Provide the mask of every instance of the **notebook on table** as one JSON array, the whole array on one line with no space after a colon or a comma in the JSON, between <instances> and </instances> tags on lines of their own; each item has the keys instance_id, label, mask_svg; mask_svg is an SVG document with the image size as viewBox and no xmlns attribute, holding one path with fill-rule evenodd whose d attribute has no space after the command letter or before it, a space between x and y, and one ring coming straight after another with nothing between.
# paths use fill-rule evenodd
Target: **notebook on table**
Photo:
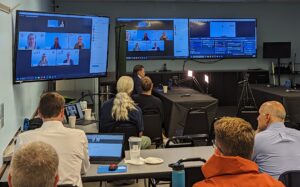
<instances>
[{"instance_id":1,"label":"notebook on table","mask_svg":"<svg viewBox=\"0 0 300 187\"><path fill-rule=\"evenodd\" d=\"M68 117L71 116L76 116L76 125L88 125L99 121L95 120L86 120L84 119L84 115L79 102L75 103L73 103L65 105L64 109L65 111L65 116L67 123L68 121Z\"/></svg>"},{"instance_id":2,"label":"notebook on table","mask_svg":"<svg viewBox=\"0 0 300 187\"><path fill-rule=\"evenodd\" d=\"M88 133L86 134L88 141L88 149L90 158L90 162L96 164L118 164L124 157L124 138L125 138L124 134L118 133Z\"/></svg>"}]
</instances>

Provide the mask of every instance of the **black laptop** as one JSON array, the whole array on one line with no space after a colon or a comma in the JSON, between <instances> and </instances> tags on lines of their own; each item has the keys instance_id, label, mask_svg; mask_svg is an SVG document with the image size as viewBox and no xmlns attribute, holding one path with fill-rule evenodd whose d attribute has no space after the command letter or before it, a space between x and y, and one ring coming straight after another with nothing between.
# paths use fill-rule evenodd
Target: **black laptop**
<instances>
[{"instance_id":1,"label":"black laptop","mask_svg":"<svg viewBox=\"0 0 300 187\"><path fill-rule=\"evenodd\" d=\"M118 133L88 133L86 134L88 141L88 149L90 158L90 162L94 164L118 164L124 157L124 138L125 138L124 134Z\"/></svg>"},{"instance_id":2,"label":"black laptop","mask_svg":"<svg viewBox=\"0 0 300 187\"><path fill-rule=\"evenodd\" d=\"M84 119L84 115L79 102L75 103L73 103L65 105L64 110L65 110L65 114L66 122L68 122L68 117L71 116L76 116L76 125L87 125L98 122L97 120L86 120Z\"/></svg>"}]
</instances>

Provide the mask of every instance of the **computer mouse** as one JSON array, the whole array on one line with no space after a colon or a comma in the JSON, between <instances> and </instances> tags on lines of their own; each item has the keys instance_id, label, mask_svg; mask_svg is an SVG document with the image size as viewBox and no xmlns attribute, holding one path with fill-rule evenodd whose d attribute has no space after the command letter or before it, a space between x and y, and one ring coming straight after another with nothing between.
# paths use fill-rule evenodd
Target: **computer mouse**
<instances>
[{"instance_id":1,"label":"computer mouse","mask_svg":"<svg viewBox=\"0 0 300 187\"><path fill-rule=\"evenodd\" d=\"M118 165L116 164L110 164L109 167L109 171L115 171L118 167Z\"/></svg>"}]
</instances>

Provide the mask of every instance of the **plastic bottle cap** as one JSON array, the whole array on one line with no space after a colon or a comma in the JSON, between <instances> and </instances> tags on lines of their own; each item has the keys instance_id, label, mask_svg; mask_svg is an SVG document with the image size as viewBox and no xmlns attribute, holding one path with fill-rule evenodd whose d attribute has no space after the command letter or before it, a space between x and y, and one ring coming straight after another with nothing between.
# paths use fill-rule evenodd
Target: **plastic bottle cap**
<instances>
[{"instance_id":1,"label":"plastic bottle cap","mask_svg":"<svg viewBox=\"0 0 300 187\"><path fill-rule=\"evenodd\" d=\"M177 171L184 170L184 165L183 164L179 164L177 163L173 165L172 168L173 170Z\"/></svg>"}]
</instances>

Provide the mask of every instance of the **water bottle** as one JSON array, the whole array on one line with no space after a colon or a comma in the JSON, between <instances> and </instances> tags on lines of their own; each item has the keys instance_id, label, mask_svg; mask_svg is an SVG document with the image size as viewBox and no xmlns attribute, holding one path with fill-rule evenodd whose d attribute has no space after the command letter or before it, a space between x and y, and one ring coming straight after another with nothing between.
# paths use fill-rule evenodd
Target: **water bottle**
<instances>
[{"instance_id":1,"label":"water bottle","mask_svg":"<svg viewBox=\"0 0 300 187\"><path fill-rule=\"evenodd\" d=\"M23 131L25 131L29 130L29 119L27 118L25 118L23 124Z\"/></svg>"},{"instance_id":2,"label":"water bottle","mask_svg":"<svg viewBox=\"0 0 300 187\"><path fill-rule=\"evenodd\" d=\"M174 163L176 164L172 164L168 166L172 167L172 187L184 187L185 185L185 174L184 165L180 163Z\"/></svg>"},{"instance_id":3,"label":"water bottle","mask_svg":"<svg viewBox=\"0 0 300 187\"><path fill-rule=\"evenodd\" d=\"M174 80L170 79L169 78L168 85L169 90L171 90L173 85L173 81Z\"/></svg>"}]
</instances>

